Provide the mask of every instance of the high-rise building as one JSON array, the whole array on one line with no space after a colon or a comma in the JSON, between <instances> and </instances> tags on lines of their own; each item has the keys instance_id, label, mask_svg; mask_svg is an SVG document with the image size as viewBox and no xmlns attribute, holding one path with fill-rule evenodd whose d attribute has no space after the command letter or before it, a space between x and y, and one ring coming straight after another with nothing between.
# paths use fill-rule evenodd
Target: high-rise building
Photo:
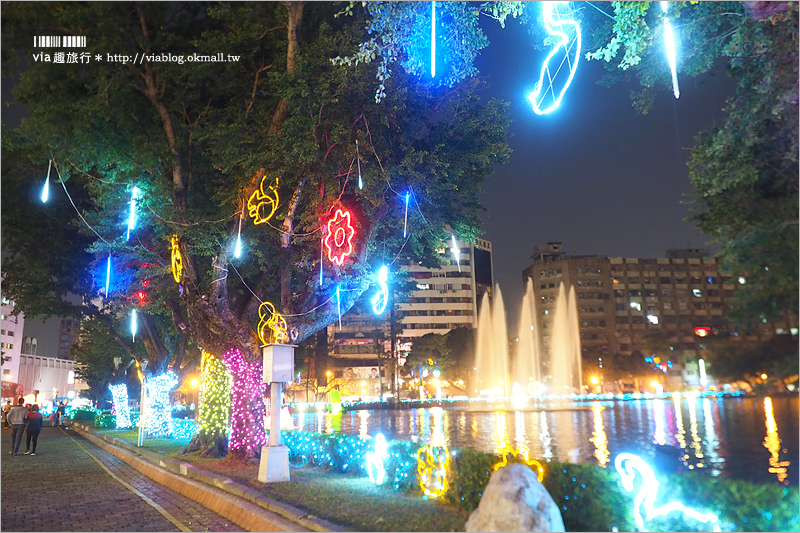
<instances>
[{"instance_id":1,"label":"high-rise building","mask_svg":"<svg viewBox=\"0 0 800 533\"><path fill-rule=\"evenodd\" d=\"M600 366L609 355L634 356L648 356L656 343L666 346L670 354L666 374L666 385L673 388L700 387L700 360L707 348L705 336L726 335L740 341L756 340L770 334L761 330L749 332L736 331L727 320L725 314L737 287L747 282L744 278L733 279L719 273L717 261L701 249L682 249L668 250L665 258L643 259L637 258L572 256L564 255L561 243L554 242L535 247L532 265L523 271L523 282L532 281L541 329L542 343L546 354L550 343L549 335L556 296L561 283L575 289L578 310L581 347L584 360L597 360Z\"/></svg>"},{"instance_id":2,"label":"high-rise building","mask_svg":"<svg viewBox=\"0 0 800 533\"><path fill-rule=\"evenodd\" d=\"M73 359L70 356L70 347L77 338L78 332L80 325L79 321L71 318L63 318L60 322L60 326L58 352L58 358L63 359Z\"/></svg>"},{"instance_id":3,"label":"high-rise building","mask_svg":"<svg viewBox=\"0 0 800 533\"><path fill-rule=\"evenodd\" d=\"M443 265L435 269L399 260L400 268L407 271L413 287L406 301L392 306L392 299L383 314L376 316L368 302L362 302L343 315L340 329L338 322L328 326L329 350L329 370L332 377L345 385L349 381L358 385L351 388L359 395L363 389L367 396L374 396L373 370L380 366L383 384L390 378L384 363L391 355L392 321L396 338L395 353L401 360L410 350L414 339L429 333L445 334L457 327L476 328L479 302L484 293L490 292L493 282L491 242L481 239L473 243L457 241L458 251L457 260L449 242L440 250Z\"/></svg>"},{"instance_id":4,"label":"high-rise building","mask_svg":"<svg viewBox=\"0 0 800 533\"><path fill-rule=\"evenodd\" d=\"M12 384L19 383L19 369L24 339L23 334L25 318L21 312L14 317L14 303L3 297L0 318L1 327L0 334L0 351L2 355L2 379L4 383L3 396L14 396L17 390L11 391Z\"/></svg>"}]
</instances>

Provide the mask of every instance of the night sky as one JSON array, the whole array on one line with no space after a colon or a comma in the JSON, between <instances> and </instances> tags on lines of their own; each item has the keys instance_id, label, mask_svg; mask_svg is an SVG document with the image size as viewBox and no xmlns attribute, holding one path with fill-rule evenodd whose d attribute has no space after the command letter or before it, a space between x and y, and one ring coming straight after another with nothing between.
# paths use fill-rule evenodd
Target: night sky
<instances>
[{"instance_id":1,"label":"night sky","mask_svg":"<svg viewBox=\"0 0 800 533\"><path fill-rule=\"evenodd\" d=\"M681 95L676 102L671 89L658 93L653 110L647 115L638 115L631 103L630 91L638 87L638 82L602 87L596 84L606 69L601 62L580 60L577 72L558 109L548 115L536 115L526 95L532 90L547 51L532 49L532 38L525 27L512 19L504 29L488 18L482 23L491 42L476 63L491 85L486 94L510 102L512 155L508 164L497 167L495 174L484 183L483 205L489 210L484 216L484 237L492 242L495 281L500 284L511 324L515 323L522 295L522 270L530 264L533 247L551 241L562 241L568 254L634 257L663 257L667 248L690 247L711 248L709 238L683 219L691 213L687 204L692 192L688 177L688 151L697 133L723 121L722 106L736 85L720 71L717 75L694 79L679 76ZM610 12L610 7L595 3Z\"/></svg>"}]
</instances>

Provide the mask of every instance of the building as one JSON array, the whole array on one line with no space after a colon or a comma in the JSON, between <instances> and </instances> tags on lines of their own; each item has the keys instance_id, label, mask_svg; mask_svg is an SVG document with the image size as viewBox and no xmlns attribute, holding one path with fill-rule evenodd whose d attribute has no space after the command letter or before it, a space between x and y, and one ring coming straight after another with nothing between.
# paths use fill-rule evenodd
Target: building
<instances>
[{"instance_id":1,"label":"building","mask_svg":"<svg viewBox=\"0 0 800 533\"><path fill-rule=\"evenodd\" d=\"M397 304L397 314L400 320L401 351L409 350L414 338L430 333L445 334L458 327L477 328L478 305L484 293L490 292L493 285L493 273L491 249L491 242L479 238L475 243L457 242L459 249L458 260L449 248L441 250L443 263L440 268L430 268L412 264L405 264L406 268L414 285L407 302Z\"/></svg>"},{"instance_id":2,"label":"building","mask_svg":"<svg viewBox=\"0 0 800 533\"><path fill-rule=\"evenodd\" d=\"M26 321L23 313L13 316L14 304L3 297L2 304L2 329L0 333L3 360L2 371L2 397L7 398L25 396L29 402L51 401L57 398L74 399L80 391L89 388L86 384L75 377L75 362L67 359L36 355L39 340L29 334ZM67 321L72 323L69 328L70 335L77 335L77 321L66 319L61 321L62 325Z\"/></svg>"},{"instance_id":3,"label":"building","mask_svg":"<svg viewBox=\"0 0 800 533\"><path fill-rule=\"evenodd\" d=\"M398 302L393 310L390 304L381 315L375 316L368 301L358 304L342 317L341 330L337 322L328 327L329 355L328 365L331 379L342 389L342 396L377 397L382 385L385 391L391 376L386 364L392 353L392 321L396 338L395 352L401 361L410 350L414 339L429 333L445 334L457 327L477 328L477 312L480 298L492 289L493 281L491 242L479 238L475 243L456 241L459 248L457 260L449 247L441 248L442 266L437 269L401 261L401 267L408 272L412 287L406 302ZM380 377L373 376L380 369Z\"/></svg>"},{"instance_id":4,"label":"building","mask_svg":"<svg viewBox=\"0 0 800 533\"><path fill-rule=\"evenodd\" d=\"M13 315L14 303L3 297L0 318L0 347L2 354L2 387L3 397L11 397L18 394L19 374L20 363L24 340L24 330L25 318L23 314Z\"/></svg>"},{"instance_id":5,"label":"building","mask_svg":"<svg viewBox=\"0 0 800 533\"><path fill-rule=\"evenodd\" d=\"M671 355L666 363L665 385L674 389L701 387L700 360L707 347L704 338L710 335L727 335L739 341L756 341L776 332L763 330L748 332L736 331L726 319L726 311L738 286L747 282L742 278L736 279L720 274L716 258L708 257L704 249L682 249L668 250L664 258L643 259L639 258L568 256L564 254L560 243L553 242L535 247L532 265L523 271L523 280L532 280L545 353L549 343L548 330L551 324L554 302L560 283L575 288L579 317L581 348L584 361L596 359L601 366L603 357L614 354L625 356L644 356L653 353L652 346L659 342L667 346ZM788 324L777 329L789 331Z\"/></svg>"},{"instance_id":6,"label":"building","mask_svg":"<svg viewBox=\"0 0 800 533\"><path fill-rule=\"evenodd\" d=\"M70 347L77 338L80 326L80 322L72 318L64 318L60 320L60 325L58 351L58 358L63 359L73 359L70 355Z\"/></svg>"}]
</instances>

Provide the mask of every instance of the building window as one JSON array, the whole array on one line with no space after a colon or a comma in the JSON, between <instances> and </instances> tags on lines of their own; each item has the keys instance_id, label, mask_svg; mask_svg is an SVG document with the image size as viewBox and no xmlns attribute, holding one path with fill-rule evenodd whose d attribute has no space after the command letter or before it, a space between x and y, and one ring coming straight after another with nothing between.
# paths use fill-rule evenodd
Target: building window
<instances>
[{"instance_id":1,"label":"building window","mask_svg":"<svg viewBox=\"0 0 800 533\"><path fill-rule=\"evenodd\" d=\"M692 293L694 297L702 297L703 294L701 289L692 289Z\"/></svg>"}]
</instances>

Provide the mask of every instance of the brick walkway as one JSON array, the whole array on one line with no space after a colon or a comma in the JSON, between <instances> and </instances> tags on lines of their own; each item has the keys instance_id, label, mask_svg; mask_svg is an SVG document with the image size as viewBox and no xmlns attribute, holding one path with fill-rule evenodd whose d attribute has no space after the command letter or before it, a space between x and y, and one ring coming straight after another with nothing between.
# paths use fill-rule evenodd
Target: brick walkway
<instances>
[{"instance_id":1,"label":"brick walkway","mask_svg":"<svg viewBox=\"0 0 800 533\"><path fill-rule=\"evenodd\" d=\"M59 428L44 427L40 435L36 456L23 455L25 444L24 436L19 456L10 456L10 429L3 428L0 461L2 492L0 527L1 531L143 531L240 531L239 527L202 506L154 482L131 467L126 463L101 449L72 431ZM95 457L116 476L142 494L137 495L111 476L88 454ZM147 502L146 498L163 509L163 513Z\"/></svg>"}]
</instances>

